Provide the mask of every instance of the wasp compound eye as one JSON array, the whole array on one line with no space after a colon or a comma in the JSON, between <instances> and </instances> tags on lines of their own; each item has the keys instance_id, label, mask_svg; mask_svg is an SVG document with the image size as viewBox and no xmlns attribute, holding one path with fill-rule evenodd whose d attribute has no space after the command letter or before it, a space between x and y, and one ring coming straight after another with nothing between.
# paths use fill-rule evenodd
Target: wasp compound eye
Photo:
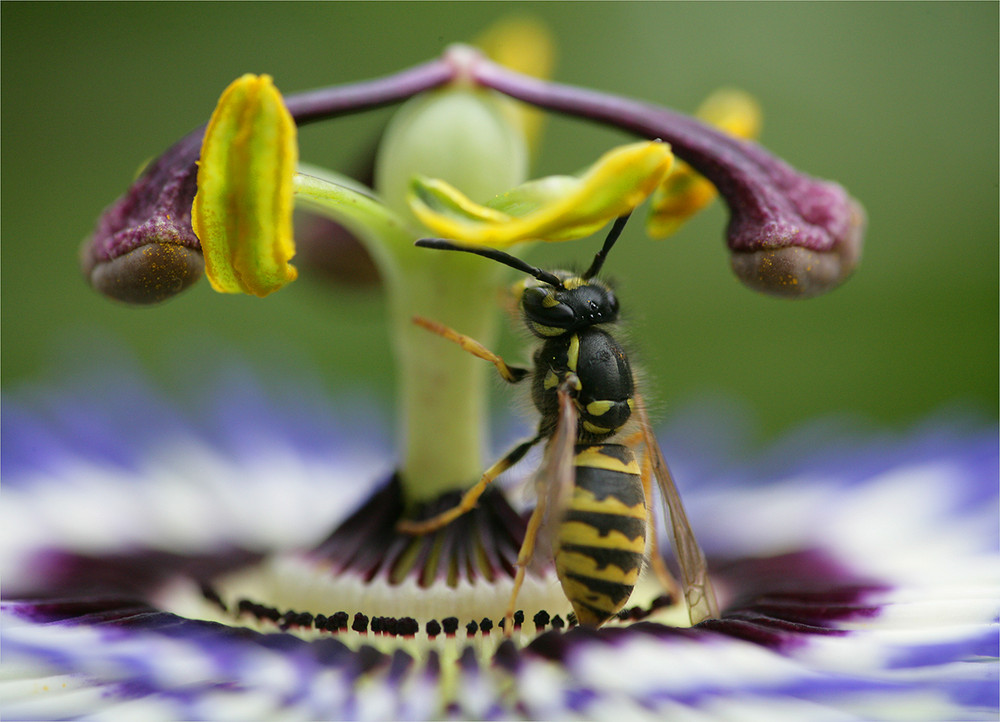
<instances>
[{"instance_id":1,"label":"wasp compound eye","mask_svg":"<svg viewBox=\"0 0 1000 722\"><path fill-rule=\"evenodd\" d=\"M525 315L529 320L535 323L565 329L571 328L577 322L577 315L572 307L562 301L552 288L533 286L525 289L521 299L522 308Z\"/></svg>"}]
</instances>

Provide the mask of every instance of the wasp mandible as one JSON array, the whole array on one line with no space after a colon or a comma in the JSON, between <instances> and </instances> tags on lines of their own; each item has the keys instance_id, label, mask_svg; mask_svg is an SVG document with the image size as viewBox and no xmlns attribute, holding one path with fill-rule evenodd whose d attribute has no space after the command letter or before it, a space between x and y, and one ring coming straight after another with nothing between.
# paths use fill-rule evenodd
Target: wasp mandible
<instances>
[{"instance_id":1,"label":"wasp mandible","mask_svg":"<svg viewBox=\"0 0 1000 722\"><path fill-rule=\"evenodd\" d=\"M541 343L533 356L533 368L514 367L470 337L428 319L417 317L413 321L494 365L502 378L513 384L530 377L532 400L540 415L536 435L520 443L490 467L454 507L423 521L402 520L398 528L405 533L424 534L436 531L471 509L491 482L523 458L538 442L547 441L543 462L536 475L539 501L529 520L517 563L517 571L507 614L508 631L526 568L540 551L552 555L559 580L580 624L598 627L616 615L627 603L643 566L647 534L653 539L651 566L667 590L674 594L678 587L658 553L651 516L652 478L658 484L672 532L673 546L682 575L683 592L692 624L719 615L705 560L688 521L673 479L651 428L627 355L608 329L618 320L619 303L611 285L596 278L629 217L618 217L589 268L581 276L564 270L544 271L497 249L458 245L444 239L420 239L418 247L472 253L511 267L530 276L515 287L523 323Z\"/></svg>"}]
</instances>

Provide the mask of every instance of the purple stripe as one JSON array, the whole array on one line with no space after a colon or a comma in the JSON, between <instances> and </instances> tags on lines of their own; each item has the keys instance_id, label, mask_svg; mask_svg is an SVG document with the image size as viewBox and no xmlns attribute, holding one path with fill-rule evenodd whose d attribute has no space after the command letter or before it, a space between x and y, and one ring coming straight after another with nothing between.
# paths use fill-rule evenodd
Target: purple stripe
<instances>
[{"instance_id":1,"label":"purple stripe","mask_svg":"<svg viewBox=\"0 0 1000 722\"><path fill-rule=\"evenodd\" d=\"M896 650L885 666L890 669L900 669L939 665L957 661L984 662L1000 658L1000 636L996 625L994 624L979 635L966 639L944 643L913 646Z\"/></svg>"}]
</instances>

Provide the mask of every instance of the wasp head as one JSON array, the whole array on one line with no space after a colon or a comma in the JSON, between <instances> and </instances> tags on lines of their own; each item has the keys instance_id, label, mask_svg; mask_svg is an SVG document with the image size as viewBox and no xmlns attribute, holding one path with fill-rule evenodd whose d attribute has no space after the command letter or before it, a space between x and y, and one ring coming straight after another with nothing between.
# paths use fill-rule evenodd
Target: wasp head
<instances>
[{"instance_id":1,"label":"wasp head","mask_svg":"<svg viewBox=\"0 0 1000 722\"><path fill-rule=\"evenodd\" d=\"M556 271L552 274L561 281L559 286L534 279L526 280L515 288L526 324L533 334L540 337L551 337L574 332L589 326L614 322L618 319L619 304L613 289L603 281L585 278L566 271Z\"/></svg>"},{"instance_id":2,"label":"wasp head","mask_svg":"<svg viewBox=\"0 0 1000 722\"><path fill-rule=\"evenodd\" d=\"M565 271L550 272L532 266L520 259L493 248L458 245L445 239L435 238L420 239L415 244L420 247L470 253L488 258L528 274L531 278L514 287L527 325L533 334L542 338L558 336L602 323L611 323L617 320L619 307L617 298L609 285L594 278L603 265L608 253L619 237L629 216L625 215L616 219L602 247L587 270L581 276Z\"/></svg>"}]
</instances>

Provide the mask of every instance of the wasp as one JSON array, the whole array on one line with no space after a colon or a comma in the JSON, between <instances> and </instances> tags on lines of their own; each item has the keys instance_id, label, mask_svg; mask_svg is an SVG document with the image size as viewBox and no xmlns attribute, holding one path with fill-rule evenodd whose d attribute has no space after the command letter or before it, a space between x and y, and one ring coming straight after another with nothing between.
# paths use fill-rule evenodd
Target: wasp
<instances>
[{"instance_id":1,"label":"wasp","mask_svg":"<svg viewBox=\"0 0 1000 722\"><path fill-rule=\"evenodd\" d=\"M516 383L530 378L532 400L540 415L536 433L495 462L453 507L424 521L401 520L399 530L413 535L434 532L473 508L489 484L524 457L533 446L546 441L545 455L535 478L539 493L520 551L505 627L508 631L525 571L537 555L550 553L560 582L580 624L598 628L618 613L626 604L642 570L648 535L654 552L649 563L666 589L676 597L678 586L657 551L652 513L652 479L656 480L670 526L691 624L719 615L703 552L696 541L668 467L650 425L628 357L611 332L619 317L619 303L612 286L596 277L629 218L627 214L617 219L588 269L581 276L564 270L544 271L497 249L459 245L440 238L420 239L418 247L470 253L504 264L530 276L514 287L523 323L540 344L533 356L533 368L513 367L474 339L431 320L415 317L414 322L494 365L505 382Z\"/></svg>"}]
</instances>

